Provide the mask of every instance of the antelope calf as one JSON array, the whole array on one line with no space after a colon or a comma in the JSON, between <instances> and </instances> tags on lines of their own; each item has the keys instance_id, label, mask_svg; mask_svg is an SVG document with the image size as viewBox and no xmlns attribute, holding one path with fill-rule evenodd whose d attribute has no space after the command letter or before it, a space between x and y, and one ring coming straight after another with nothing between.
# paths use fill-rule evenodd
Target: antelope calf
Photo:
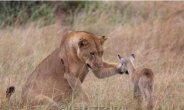
<instances>
[{"instance_id":1,"label":"antelope calf","mask_svg":"<svg viewBox=\"0 0 184 110\"><path fill-rule=\"evenodd\" d=\"M120 60L122 65L121 66L120 70L118 71L124 72L129 75L130 82L133 88L134 98L135 99L136 99L140 100L142 96L143 101L142 106L145 107L145 104L147 108L152 108L154 107L152 94L153 88L154 79L154 75L151 69L145 68L141 69L137 69L135 68L133 63L135 58L134 54L131 54L131 56L124 58L119 55L118 56Z\"/></svg>"}]
</instances>

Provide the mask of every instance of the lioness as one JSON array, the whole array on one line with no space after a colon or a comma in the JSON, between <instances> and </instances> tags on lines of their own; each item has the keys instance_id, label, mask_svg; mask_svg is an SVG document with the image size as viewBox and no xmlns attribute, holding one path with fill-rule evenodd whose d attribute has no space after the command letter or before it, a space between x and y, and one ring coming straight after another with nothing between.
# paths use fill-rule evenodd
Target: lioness
<instances>
[{"instance_id":1,"label":"lioness","mask_svg":"<svg viewBox=\"0 0 184 110\"><path fill-rule=\"evenodd\" d=\"M77 31L72 32L70 31L65 34L61 41L60 47L58 48L41 62L36 68L30 76L29 76L22 89L22 102L32 104L34 105L40 103L49 103L55 106L58 106L59 102L65 104L63 103L68 103L71 99L72 93L77 94L80 98L82 102L89 102L88 96L83 89L81 84L82 84L84 80L89 71L88 68L90 68L95 75L95 76L99 78L103 78L111 76L117 74L121 74L121 71L119 71L121 64L113 63L108 63L103 61L102 56L104 51L102 46L107 39L105 36L100 37L100 38L91 33L87 32Z\"/></svg>"},{"instance_id":2,"label":"lioness","mask_svg":"<svg viewBox=\"0 0 184 110\"><path fill-rule=\"evenodd\" d=\"M135 58L134 54L130 54L132 55L129 57L124 58L119 55L118 56L121 61L122 65L120 69L121 72L127 72L125 73L129 74L130 81L133 88L134 96L135 99L138 99L139 102L141 100L139 100L142 95L143 100L143 108L145 108L144 104L145 105L147 105L147 108L153 108L154 104L153 106L153 99L152 95L154 79L154 75L151 69L146 68L140 69L135 69L133 62Z\"/></svg>"}]
</instances>

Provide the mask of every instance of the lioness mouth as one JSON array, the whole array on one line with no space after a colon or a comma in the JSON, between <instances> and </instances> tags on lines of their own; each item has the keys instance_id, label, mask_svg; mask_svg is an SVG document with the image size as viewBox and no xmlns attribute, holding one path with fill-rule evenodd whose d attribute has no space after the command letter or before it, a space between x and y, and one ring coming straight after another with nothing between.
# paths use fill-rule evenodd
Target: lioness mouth
<instances>
[{"instance_id":1,"label":"lioness mouth","mask_svg":"<svg viewBox=\"0 0 184 110\"><path fill-rule=\"evenodd\" d=\"M90 65L88 63L87 66L92 69Z\"/></svg>"}]
</instances>

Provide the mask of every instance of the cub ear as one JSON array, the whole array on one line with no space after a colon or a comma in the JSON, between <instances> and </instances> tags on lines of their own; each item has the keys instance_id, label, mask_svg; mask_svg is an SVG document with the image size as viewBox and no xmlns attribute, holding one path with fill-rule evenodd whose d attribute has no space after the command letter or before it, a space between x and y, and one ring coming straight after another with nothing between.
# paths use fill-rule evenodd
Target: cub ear
<instances>
[{"instance_id":1,"label":"cub ear","mask_svg":"<svg viewBox=\"0 0 184 110\"><path fill-rule=\"evenodd\" d=\"M85 39L80 39L79 43L78 44L79 48L83 47L88 46L88 41Z\"/></svg>"},{"instance_id":2,"label":"cub ear","mask_svg":"<svg viewBox=\"0 0 184 110\"><path fill-rule=\"evenodd\" d=\"M132 53L130 57L129 57L131 61L134 61L135 59L135 55L133 54Z\"/></svg>"},{"instance_id":3,"label":"cub ear","mask_svg":"<svg viewBox=\"0 0 184 110\"><path fill-rule=\"evenodd\" d=\"M106 36L101 36L100 41L103 46L104 42L109 38L104 37Z\"/></svg>"}]
</instances>

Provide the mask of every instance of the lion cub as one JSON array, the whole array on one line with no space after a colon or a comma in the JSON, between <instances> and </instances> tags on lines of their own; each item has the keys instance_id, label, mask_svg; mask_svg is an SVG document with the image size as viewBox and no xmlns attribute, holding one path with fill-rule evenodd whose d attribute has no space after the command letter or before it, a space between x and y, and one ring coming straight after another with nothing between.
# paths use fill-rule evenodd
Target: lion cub
<instances>
[{"instance_id":1,"label":"lion cub","mask_svg":"<svg viewBox=\"0 0 184 110\"><path fill-rule=\"evenodd\" d=\"M146 107L144 106L145 104L147 108L152 108L154 107L152 94L153 88L154 79L154 75L151 69L146 68L140 69L135 69L133 62L135 58L134 54L130 54L132 55L129 57L124 58L119 55L118 56L120 60L122 65L120 69L121 72L125 72L125 73L129 74L130 81L133 88L134 95L134 99L138 99L138 101L141 97L142 95L143 101L143 107Z\"/></svg>"}]
</instances>

